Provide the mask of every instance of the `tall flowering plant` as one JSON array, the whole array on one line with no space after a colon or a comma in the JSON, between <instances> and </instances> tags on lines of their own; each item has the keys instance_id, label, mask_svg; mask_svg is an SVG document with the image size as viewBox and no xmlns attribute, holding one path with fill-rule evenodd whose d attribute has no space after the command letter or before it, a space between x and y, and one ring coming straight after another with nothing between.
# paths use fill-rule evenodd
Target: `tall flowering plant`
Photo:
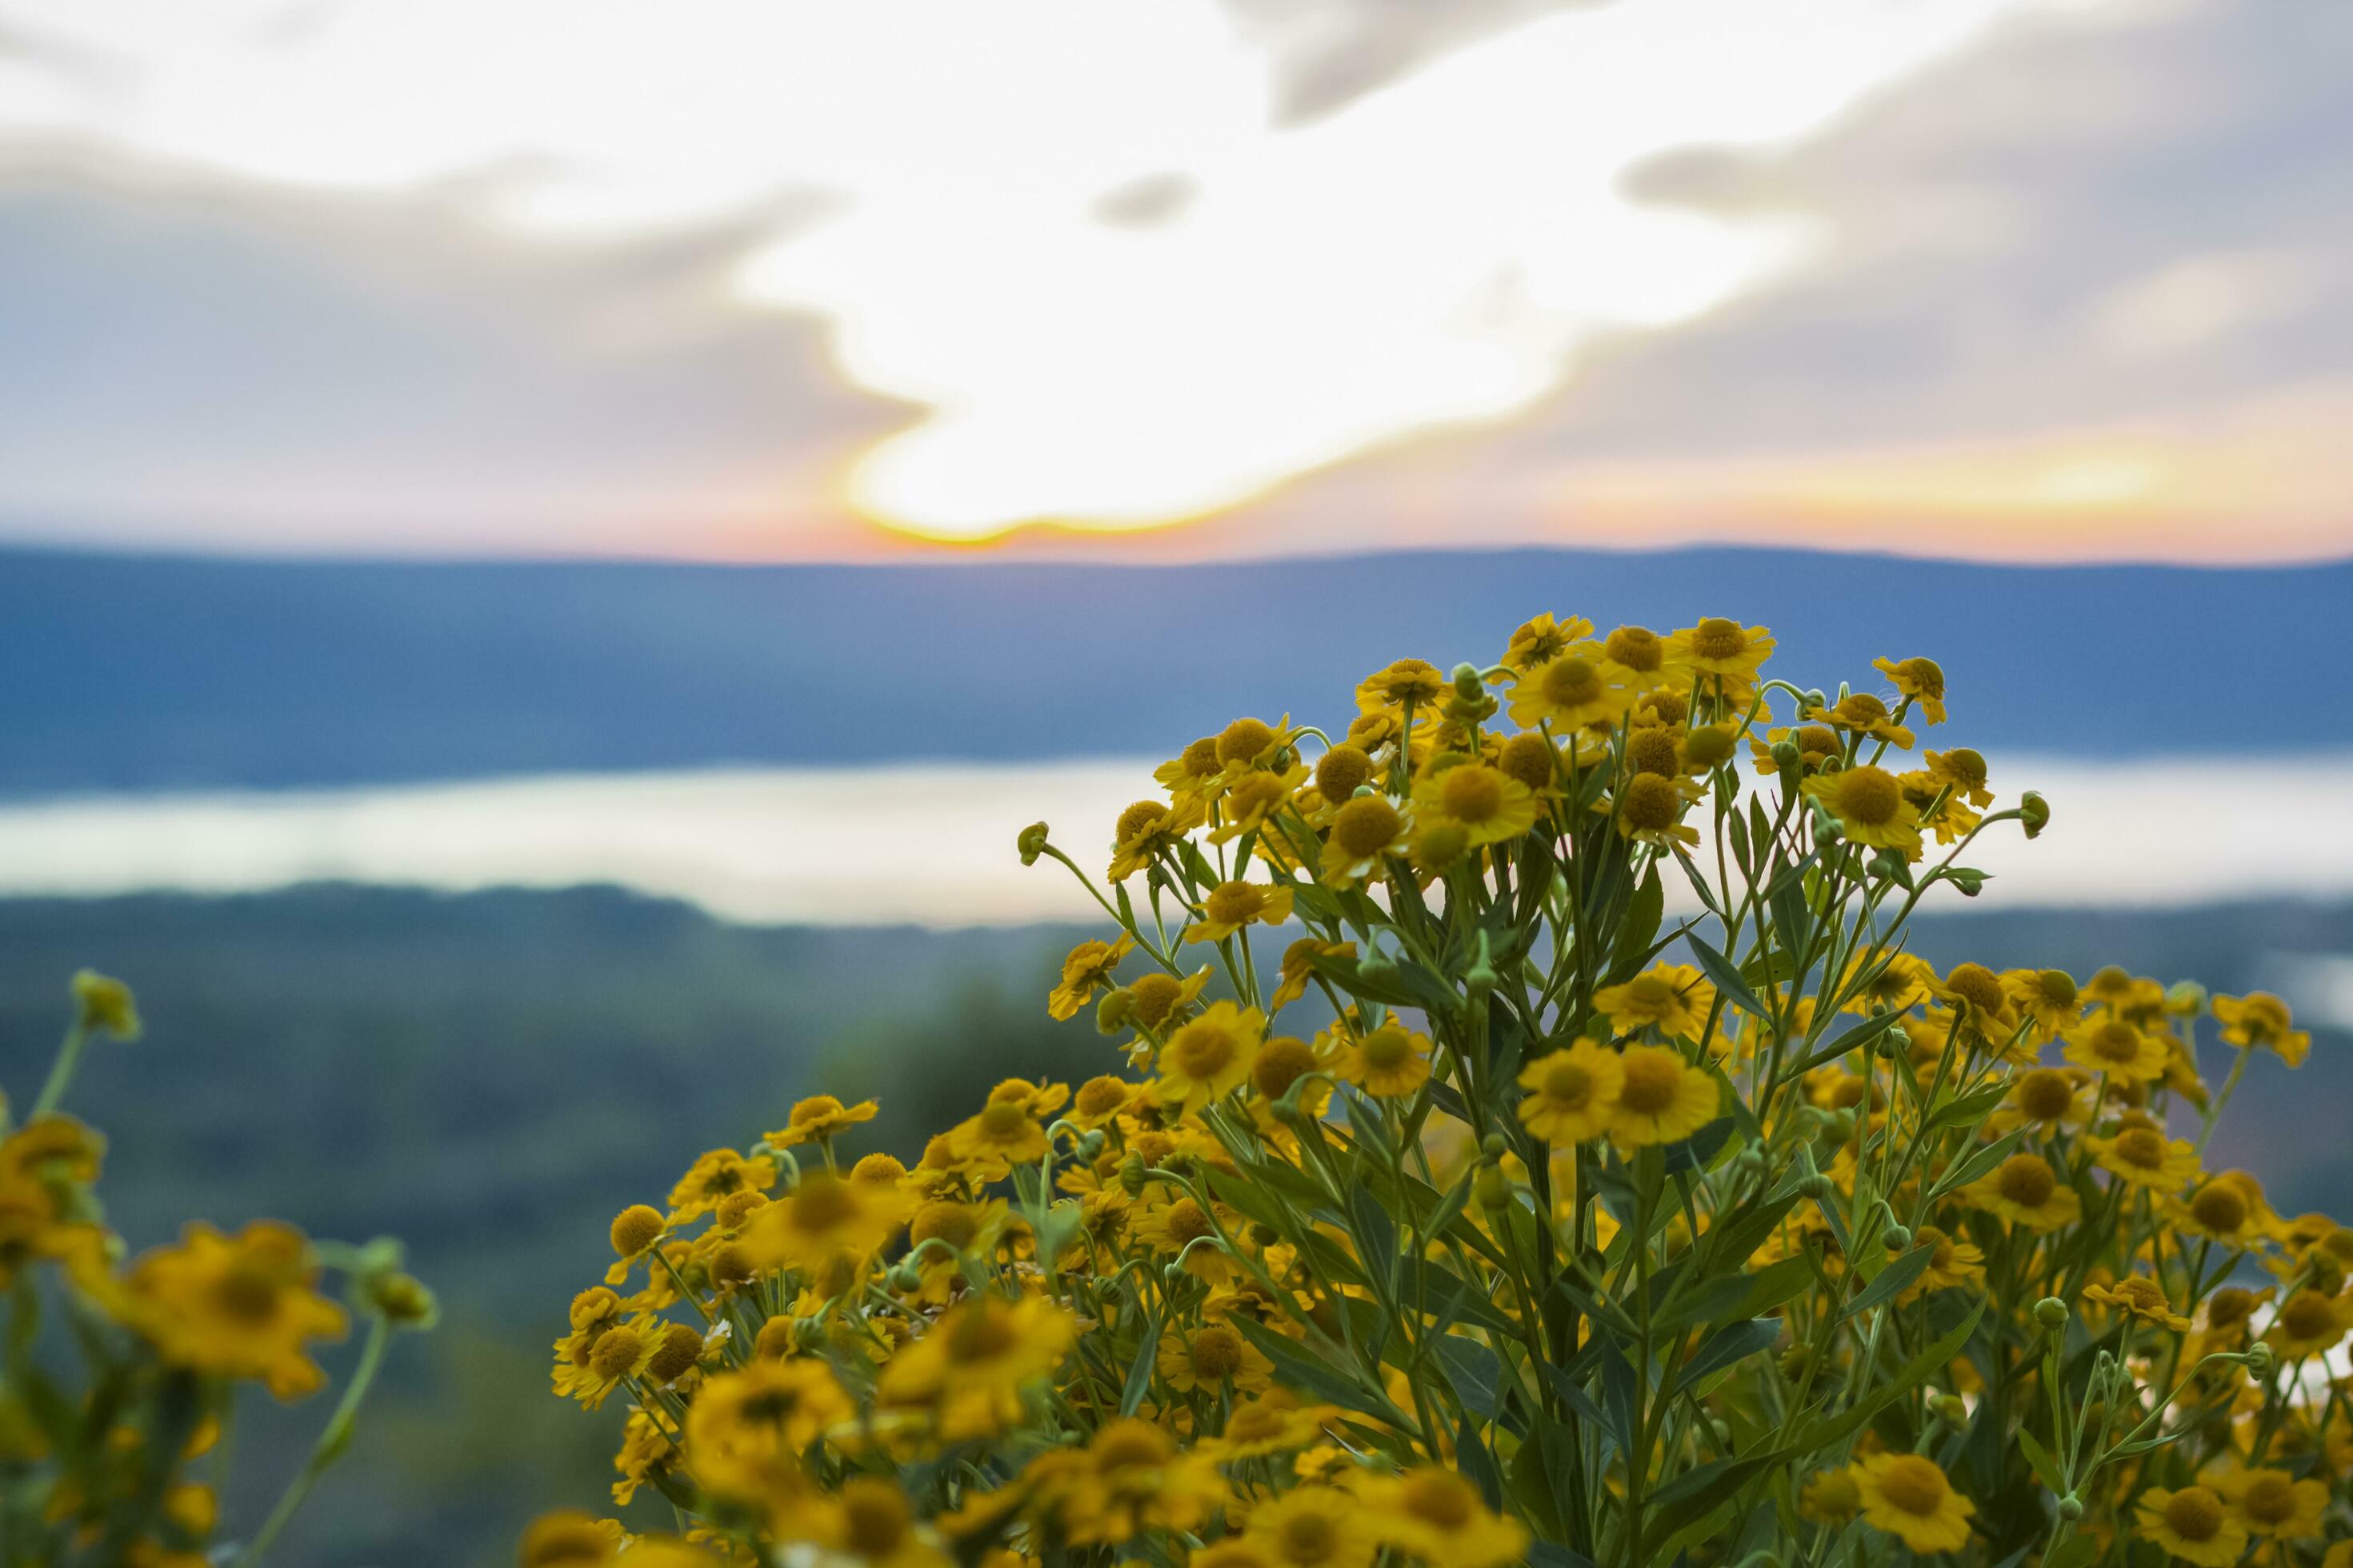
<instances>
[{"instance_id":1,"label":"tall flowering plant","mask_svg":"<svg viewBox=\"0 0 2353 1568\"><path fill-rule=\"evenodd\" d=\"M1108 1036L1104 1074L1072 1089L1011 1077L915 1160L848 1152L873 1106L810 1099L749 1150L704 1153L667 1197L616 1219L611 1272L575 1299L554 1366L559 1393L627 1404L617 1501L651 1489L675 1510L663 1538L585 1514L549 1515L523 1542L523 1563L1152 1563L1220 1568L1817 1563L1893 1548L1992 1564L2353 1560L2344 1392L2325 1357L2347 1334L2353 1234L2320 1215L2283 1219L2249 1173L2210 1170L2202 1151L2253 1054L2298 1064L2309 1043L2273 996L2216 997L2124 973L1933 966L1906 949L1908 921L1932 893L1979 894L1968 851L1989 830L2042 832L2051 812L2031 791L2000 805L1978 752L1921 744L1947 717L1942 669L1909 657L1832 694L1767 677L1767 632L1716 617L1671 634L1539 616L1484 667L1401 659L1363 680L1345 725L1243 719L1184 748L1113 826L1100 880L1036 825L1019 850L1079 874L1113 928L1071 951L1047 1005Z\"/></svg>"},{"instance_id":2,"label":"tall flowering plant","mask_svg":"<svg viewBox=\"0 0 2353 1568\"><path fill-rule=\"evenodd\" d=\"M289 1225L259 1220L231 1236L204 1222L190 1223L180 1240L132 1256L106 1223L97 1190L107 1143L100 1132L61 1109L88 1046L100 1039L135 1040L143 1029L132 993L121 982L87 971L73 978L73 1017L39 1092L17 1121L0 1094L0 1568L248 1568L260 1563L318 1479L348 1446L361 1405L396 1331L429 1329L438 1314L432 1293L400 1268L400 1247L383 1239L361 1248L314 1243ZM255 1384L289 1402L321 1392L327 1380L311 1347L344 1336L354 1311L369 1325L360 1359L311 1452L269 1514L242 1531L224 1524L218 1497L241 1393ZM320 1292L328 1268L344 1275L350 1310Z\"/></svg>"}]
</instances>

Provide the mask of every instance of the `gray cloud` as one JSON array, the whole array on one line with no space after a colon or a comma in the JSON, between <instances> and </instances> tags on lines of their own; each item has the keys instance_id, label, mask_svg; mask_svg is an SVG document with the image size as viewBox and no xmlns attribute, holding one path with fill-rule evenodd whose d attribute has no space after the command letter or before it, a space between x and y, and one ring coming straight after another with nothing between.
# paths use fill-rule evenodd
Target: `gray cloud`
<instances>
[{"instance_id":1,"label":"gray cloud","mask_svg":"<svg viewBox=\"0 0 2353 1568\"><path fill-rule=\"evenodd\" d=\"M1285 124L1313 121L1420 68L1444 55L1548 12L1606 0L1224 0L1242 30L1272 51L1278 119Z\"/></svg>"}]
</instances>

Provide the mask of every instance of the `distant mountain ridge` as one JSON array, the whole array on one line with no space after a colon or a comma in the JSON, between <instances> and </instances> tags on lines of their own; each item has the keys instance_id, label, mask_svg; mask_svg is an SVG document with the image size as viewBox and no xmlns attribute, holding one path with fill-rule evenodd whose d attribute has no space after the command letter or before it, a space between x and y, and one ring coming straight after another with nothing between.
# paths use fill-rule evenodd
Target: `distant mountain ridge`
<instances>
[{"instance_id":1,"label":"distant mountain ridge","mask_svg":"<svg viewBox=\"0 0 2353 1568\"><path fill-rule=\"evenodd\" d=\"M2353 727L2342 627L2353 598L2353 563L2255 569L1992 565L1760 550L1698 549L1648 554L1563 551L1418 552L1183 566L976 563L754 567L625 563L333 563L0 552L0 794L225 787L285 788L575 771L1162 753L1244 711L1337 721L1357 679L1396 656L1492 660L1513 626L1542 609L1666 627L1728 611L1770 626L1780 641L1774 671L1805 684L1870 679L1872 657L1927 654L1944 662L1954 692L1951 739L1986 748L2078 755L2247 755L2342 750Z\"/></svg>"}]
</instances>

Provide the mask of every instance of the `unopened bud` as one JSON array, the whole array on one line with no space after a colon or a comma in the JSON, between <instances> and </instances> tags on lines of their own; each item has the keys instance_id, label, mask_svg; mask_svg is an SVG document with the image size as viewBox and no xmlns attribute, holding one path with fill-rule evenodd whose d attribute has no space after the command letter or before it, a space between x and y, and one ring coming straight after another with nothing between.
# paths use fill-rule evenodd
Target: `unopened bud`
<instances>
[{"instance_id":1,"label":"unopened bud","mask_svg":"<svg viewBox=\"0 0 2353 1568\"><path fill-rule=\"evenodd\" d=\"M2034 791L2027 791L2021 796L2019 808L2021 822L2027 837L2031 839L2036 838L2051 820L2051 809L2043 797Z\"/></svg>"},{"instance_id":2,"label":"unopened bud","mask_svg":"<svg viewBox=\"0 0 2353 1568\"><path fill-rule=\"evenodd\" d=\"M1132 992L1124 987L1115 987L1104 994L1096 1005L1095 1023L1099 1033L1107 1037L1123 1032L1134 1018L1134 999Z\"/></svg>"},{"instance_id":3,"label":"unopened bud","mask_svg":"<svg viewBox=\"0 0 2353 1568\"><path fill-rule=\"evenodd\" d=\"M1281 1241L1280 1234L1272 1227L1261 1222L1254 1222L1250 1228L1250 1236L1254 1245L1262 1250L1276 1245Z\"/></svg>"},{"instance_id":4,"label":"unopened bud","mask_svg":"<svg viewBox=\"0 0 2353 1568\"><path fill-rule=\"evenodd\" d=\"M1473 1194L1482 1206L1492 1211L1505 1208L1510 1201L1509 1184L1498 1165L1482 1165L1473 1177Z\"/></svg>"},{"instance_id":5,"label":"unopened bud","mask_svg":"<svg viewBox=\"0 0 2353 1568\"><path fill-rule=\"evenodd\" d=\"M1968 1413L1967 1404L1959 1394L1947 1394L1938 1397L1936 1403L1936 1411L1940 1417L1949 1425L1958 1426L1964 1424L1968 1418Z\"/></svg>"},{"instance_id":6,"label":"unopened bud","mask_svg":"<svg viewBox=\"0 0 2353 1568\"><path fill-rule=\"evenodd\" d=\"M1819 1203L1826 1203L1838 1196L1838 1187L1830 1176L1816 1171L1803 1178L1799 1184L1799 1190L1806 1196Z\"/></svg>"},{"instance_id":7,"label":"unopened bud","mask_svg":"<svg viewBox=\"0 0 2353 1568\"><path fill-rule=\"evenodd\" d=\"M1888 1253L1901 1253L1909 1251L1913 1243L1912 1232L1901 1225L1889 1225L1883 1233L1882 1245Z\"/></svg>"},{"instance_id":8,"label":"unopened bud","mask_svg":"<svg viewBox=\"0 0 2353 1568\"><path fill-rule=\"evenodd\" d=\"M1022 829L1018 837L1017 845L1024 867L1034 865L1048 846L1050 832L1049 824L1040 820Z\"/></svg>"},{"instance_id":9,"label":"unopened bud","mask_svg":"<svg viewBox=\"0 0 2353 1568\"><path fill-rule=\"evenodd\" d=\"M2183 980L2176 983L2167 990L2165 1010L2177 1016L2192 1016L2203 1011L2208 998L2207 988L2194 980Z\"/></svg>"},{"instance_id":10,"label":"unopened bud","mask_svg":"<svg viewBox=\"0 0 2353 1568\"><path fill-rule=\"evenodd\" d=\"M2243 1353L2245 1363L2250 1372L2259 1378L2268 1376L2275 1365L2276 1356L2271 1345L2264 1341L2255 1341Z\"/></svg>"},{"instance_id":11,"label":"unopened bud","mask_svg":"<svg viewBox=\"0 0 2353 1568\"><path fill-rule=\"evenodd\" d=\"M1077 1158L1083 1163L1091 1163L1100 1156L1107 1142L1104 1134L1100 1129L1084 1133L1078 1142L1076 1148Z\"/></svg>"},{"instance_id":12,"label":"unopened bud","mask_svg":"<svg viewBox=\"0 0 2353 1568\"><path fill-rule=\"evenodd\" d=\"M2066 1327L2070 1315L2069 1309L2063 1301L2054 1297L2044 1297L2035 1303L2033 1312L2037 1322L2046 1330L2054 1332Z\"/></svg>"},{"instance_id":13,"label":"unopened bud","mask_svg":"<svg viewBox=\"0 0 2353 1568\"><path fill-rule=\"evenodd\" d=\"M1455 693L1465 702L1476 701L1486 695L1479 670L1470 663L1465 662L1457 664L1451 675Z\"/></svg>"},{"instance_id":14,"label":"unopened bud","mask_svg":"<svg viewBox=\"0 0 2353 1568\"><path fill-rule=\"evenodd\" d=\"M1778 769L1783 772L1796 771L1801 765L1803 753L1800 747L1793 741L1785 738L1773 743L1770 749L1770 754Z\"/></svg>"},{"instance_id":15,"label":"unopened bud","mask_svg":"<svg viewBox=\"0 0 2353 1568\"><path fill-rule=\"evenodd\" d=\"M1486 1158L1493 1160L1499 1159L1508 1152L1508 1142L1500 1131L1490 1131L1481 1140L1481 1152Z\"/></svg>"},{"instance_id":16,"label":"unopened bud","mask_svg":"<svg viewBox=\"0 0 2353 1568\"><path fill-rule=\"evenodd\" d=\"M396 1326L415 1329L429 1329L438 1320L438 1301L432 1290L408 1273L396 1270L371 1276L364 1284L367 1304Z\"/></svg>"},{"instance_id":17,"label":"unopened bud","mask_svg":"<svg viewBox=\"0 0 2353 1568\"><path fill-rule=\"evenodd\" d=\"M1118 1176L1121 1188L1130 1197L1140 1195L1147 1181L1147 1168L1141 1155L1131 1152L1123 1161L1119 1168Z\"/></svg>"},{"instance_id":18,"label":"unopened bud","mask_svg":"<svg viewBox=\"0 0 2353 1568\"><path fill-rule=\"evenodd\" d=\"M2057 1511L2062 1520L2071 1522L2079 1520L2084 1511L2084 1506L2079 1497L2071 1493L2058 1500Z\"/></svg>"},{"instance_id":19,"label":"unopened bud","mask_svg":"<svg viewBox=\"0 0 2353 1568\"><path fill-rule=\"evenodd\" d=\"M132 990L124 982L85 969L73 975L70 985L78 1005L79 1026L86 1031L101 1032L123 1041L136 1040L143 1030Z\"/></svg>"}]
</instances>

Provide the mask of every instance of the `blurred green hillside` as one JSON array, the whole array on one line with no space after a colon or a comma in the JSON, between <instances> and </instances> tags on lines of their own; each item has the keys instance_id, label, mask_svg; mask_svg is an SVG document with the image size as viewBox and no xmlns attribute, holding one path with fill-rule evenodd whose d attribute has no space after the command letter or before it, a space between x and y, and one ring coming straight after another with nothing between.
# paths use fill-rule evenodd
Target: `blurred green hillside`
<instances>
[{"instance_id":1,"label":"blurred green hillside","mask_svg":"<svg viewBox=\"0 0 2353 1568\"><path fill-rule=\"evenodd\" d=\"M284 1217L326 1237L398 1234L448 1308L443 1331L402 1351L353 1452L285 1542L284 1562L319 1564L506 1563L521 1521L548 1505L599 1507L617 1409L587 1416L547 1394L548 1353L570 1294L602 1271L608 1218L628 1203L661 1198L679 1170L707 1146L748 1143L815 1089L883 1100L871 1142L913 1158L923 1136L968 1113L1002 1076L1088 1077L1117 1060L1086 1021L1053 1025L1042 1002L1072 931L750 930L611 889L450 896L324 886L251 898L0 901L0 1083L28 1095L64 1022L66 976L86 964L131 980L150 1024L146 1040L94 1053L69 1107L100 1122L112 1139L106 1188L118 1227L138 1247L169 1237L183 1218ZM2353 906L2277 905L2179 911L1971 912L1922 921L1920 949L1937 962L2057 964L2084 974L2104 962L2232 990L2273 984L2314 955L2353 953ZM2340 1136L2353 1106L2353 1039L2325 1028L2303 1073L2259 1062L2212 1153L2263 1173L2283 1208L2348 1207L2353 1155ZM271 1489L326 1411L262 1404L240 1436L240 1472L257 1493ZM231 1498L232 1518L250 1520L266 1498Z\"/></svg>"}]
</instances>

